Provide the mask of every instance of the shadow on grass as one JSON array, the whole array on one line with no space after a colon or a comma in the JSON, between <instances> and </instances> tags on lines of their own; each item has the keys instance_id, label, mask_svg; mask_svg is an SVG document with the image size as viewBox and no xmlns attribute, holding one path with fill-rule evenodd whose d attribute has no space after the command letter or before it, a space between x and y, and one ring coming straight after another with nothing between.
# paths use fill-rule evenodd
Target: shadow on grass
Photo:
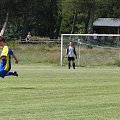
<instances>
[{"instance_id":1,"label":"shadow on grass","mask_svg":"<svg viewBox=\"0 0 120 120\"><path fill-rule=\"evenodd\" d=\"M10 87L10 89L19 90L23 90L21 89L26 90L32 90L36 88L33 87Z\"/></svg>"}]
</instances>

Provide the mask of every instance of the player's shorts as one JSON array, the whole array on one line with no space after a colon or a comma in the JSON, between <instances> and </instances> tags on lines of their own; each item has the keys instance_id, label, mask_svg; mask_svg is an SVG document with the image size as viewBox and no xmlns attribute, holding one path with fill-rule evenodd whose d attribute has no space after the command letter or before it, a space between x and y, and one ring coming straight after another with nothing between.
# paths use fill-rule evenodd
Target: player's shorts
<instances>
[{"instance_id":1,"label":"player's shorts","mask_svg":"<svg viewBox=\"0 0 120 120\"><path fill-rule=\"evenodd\" d=\"M9 72L11 67L7 70L4 70L3 66L2 68L0 64L0 77L4 78L8 72Z\"/></svg>"},{"instance_id":2,"label":"player's shorts","mask_svg":"<svg viewBox=\"0 0 120 120\"><path fill-rule=\"evenodd\" d=\"M76 59L73 57L68 57L68 61L74 61Z\"/></svg>"},{"instance_id":3,"label":"player's shorts","mask_svg":"<svg viewBox=\"0 0 120 120\"><path fill-rule=\"evenodd\" d=\"M0 72L0 77L4 78L6 75L8 71L1 69Z\"/></svg>"}]
</instances>

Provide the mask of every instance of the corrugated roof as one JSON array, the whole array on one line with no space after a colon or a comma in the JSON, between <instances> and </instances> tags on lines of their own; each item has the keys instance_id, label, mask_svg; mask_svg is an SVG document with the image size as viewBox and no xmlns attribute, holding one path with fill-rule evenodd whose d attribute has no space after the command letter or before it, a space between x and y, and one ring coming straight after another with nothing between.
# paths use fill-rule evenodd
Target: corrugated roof
<instances>
[{"instance_id":1,"label":"corrugated roof","mask_svg":"<svg viewBox=\"0 0 120 120\"><path fill-rule=\"evenodd\" d=\"M98 18L93 24L93 26L109 26L116 27L120 27L120 18Z\"/></svg>"}]
</instances>

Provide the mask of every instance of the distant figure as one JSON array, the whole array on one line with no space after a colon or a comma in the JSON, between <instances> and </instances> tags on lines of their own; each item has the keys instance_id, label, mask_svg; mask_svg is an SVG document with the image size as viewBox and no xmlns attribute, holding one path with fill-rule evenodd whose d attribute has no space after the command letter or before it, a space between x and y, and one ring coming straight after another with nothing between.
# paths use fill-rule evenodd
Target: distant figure
<instances>
[{"instance_id":1,"label":"distant figure","mask_svg":"<svg viewBox=\"0 0 120 120\"><path fill-rule=\"evenodd\" d=\"M98 39L96 31L94 31L93 42L95 45L97 43L97 39Z\"/></svg>"},{"instance_id":2,"label":"distant figure","mask_svg":"<svg viewBox=\"0 0 120 120\"><path fill-rule=\"evenodd\" d=\"M77 56L75 48L72 43L71 41L69 44L69 45L66 50L66 55L68 59L68 68L69 70L71 66L71 62L72 60L73 69L75 69L75 56L77 60Z\"/></svg>"},{"instance_id":3,"label":"distant figure","mask_svg":"<svg viewBox=\"0 0 120 120\"><path fill-rule=\"evenodd\" d=\"M29 31L28 34L26 38L26 41L30 41L32 37Z\"/></svg>"},{"instance_id":4,"label":"distant figure","mask_svg":"<svg viewBox=\"0 0 120 120\"><path fill-rule=\"evenodd\" d=\"M18 73L16 71L10 72L11 68L11 55L14 59L16 64L18 64L18 59L17 58L11 49L6 45L5 40L1 35L0 38L0 46L2 46L3 47L2 52L0 56L1 61L0 68L0 77L4 78L6 76L11 76L9 75L18 76Z\"/></svg>"}]
</instances>

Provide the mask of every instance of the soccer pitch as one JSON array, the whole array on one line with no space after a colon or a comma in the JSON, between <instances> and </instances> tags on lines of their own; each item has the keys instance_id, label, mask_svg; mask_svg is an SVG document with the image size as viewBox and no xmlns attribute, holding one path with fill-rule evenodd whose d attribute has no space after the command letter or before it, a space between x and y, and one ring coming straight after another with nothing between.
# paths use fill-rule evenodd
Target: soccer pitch
<instances>
[{"instance_id":1,"label":"soccer pitch","mask_svg":"<svg viewBox=\"0 0 120 120\"><path fill-rule=\"evenodd\" d=\"M19 65L14 67L18 72L20 77L8 77L0 80L0 120L120 120L120 67L80 67L75 69L67 69L67 66L61 67L53 65L43 65L39 64L37 65Z\"/></svg>"}]
</instances>

